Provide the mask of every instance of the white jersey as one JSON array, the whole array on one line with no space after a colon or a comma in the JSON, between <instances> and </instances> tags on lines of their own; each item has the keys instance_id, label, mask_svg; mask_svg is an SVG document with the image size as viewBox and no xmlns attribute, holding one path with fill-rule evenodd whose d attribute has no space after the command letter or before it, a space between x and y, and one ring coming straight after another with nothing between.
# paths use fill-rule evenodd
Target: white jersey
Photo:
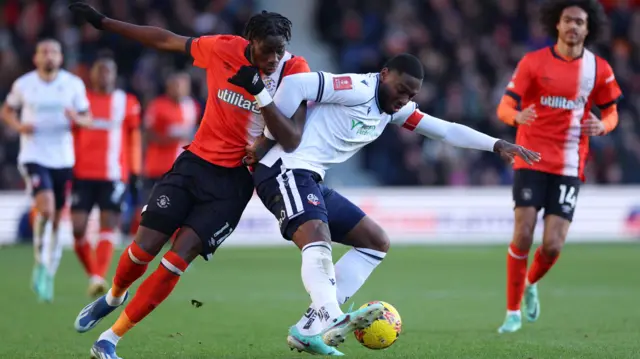
<instances>
[{"instance_id":1,"label":"white jersey","mask_svg":"<svg viewBox=\"0 0 640 359\"><path fill-rule=\"evenodd\" d=\"M72 124L65 114L66 108L78 112L85 112L89 110L89 105L84 84L80 78L64 70L60 70L56 78L52 82L47 82L41 79L35 70L22 76L15 81L9 94L6 99L6 104L13 109L20 111L20 122L34 125L34 133L21 135L18 159L18 164L33 163L49 168L68 168L73 167L75 160L73 139L71 131Z\"/></svg>"},{"instance_id":2,"label":"white jersey","mask_svg":"<svg viewBox=\"0 0 640 359\"><path fill-rule=\"evenodd\" d=\"M295 87L296 92L302 94L302 99L315 102L308 105L307 118L301 141L297 149L290 153L286 153L281 146L277 145L262 158L261 163L270 167L280 158L286 168L310 170L324 177L325 173L333 164L345 162L366 145L378 138L389 123L403 125L415 111L418 106L411 101L395 114L391 115L384 113L380 107L377 96L379 83L379 73L335 75L323 72L290 75L284 78L283 82L274 99L275 104L285 116L291 117L300 104L291 95L291 88Z\"/></svg>"}]
</instances>

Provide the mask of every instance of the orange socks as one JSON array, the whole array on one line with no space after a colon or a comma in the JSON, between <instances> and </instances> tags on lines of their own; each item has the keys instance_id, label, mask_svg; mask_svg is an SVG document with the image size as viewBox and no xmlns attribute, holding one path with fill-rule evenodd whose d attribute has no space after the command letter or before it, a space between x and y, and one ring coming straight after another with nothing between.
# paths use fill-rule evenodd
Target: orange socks
<instances>
[{"instance_id":1,"label":"orange socks","mask_svg":"<svg viewBox=\"0 0 640 359\"><path fill-rule=\"evenodd\" d=\"M527 279L530 284L537 283L550 269L556 262L559 256L551 257L547 256L542 249L540 245L535 253L533 262L528 272Z\"/></svg>"},{"instance_id":2,"label":"orange socks","mask_svg":"<svg viewBox=\"0 0 640 359\"><path fill-rule=\"evenodd\" d=\"M150 262L154 259L153 255L147 253L138 246L136 242L132 242L130 246L123 252L120 258L113 281L113 285L111 289L111 295L118 298L123 296L129 287L139 278L145 273L149 262Z\"/></svg>"},{"instance_id":3,"label":"orange socks","mask_svg":"<svg viewBox=\"0 0 640 359\"><path fill-rule=\"evenodd\" d=\"M528 251L523 251L519 249L512 243L509 247L507 258L507 311L519 311L522 298L524 292L526 275L527 271Z\"/></svg>"},{"instance_id":4,"label":"orange socks","mask_svg":"<svg viewBox=\"0 0 640 359\"><path fill-rule=\"evenodd\" d=\"M143 319L168 297L176 285L181 275L187 268L189 264L181 258L174 252L169 251L164 256L161 263L156 271L152 274L141 284L132 300L127 306L114 325L111 329L118 337L122 336Z\"/></svg>"},{"instance_id":5,"label":"orange socks","mask_svg":"<svg viewBox=\"0 0 640 359\"><path fill-rule=\"evenodd\" d=\"M113 253L113 242L115 239L115 233L111 230L106 230L104 229L100 231L99 240L96 247L96 274L102 278L105 278L110 266L111 261Z\"/></svg>"},{"instance_id":6,"label":"orange socks","mask_svg":"<svg viewBox=\"0 0 640 359\"><path fill-rule=\"evenodd\" d=\"M90 277L96 274L96 267L93 258L92 248L90 243L83 237L74 237L74 248L75 252L87 275Z\"/></svg>"}]
</instances>

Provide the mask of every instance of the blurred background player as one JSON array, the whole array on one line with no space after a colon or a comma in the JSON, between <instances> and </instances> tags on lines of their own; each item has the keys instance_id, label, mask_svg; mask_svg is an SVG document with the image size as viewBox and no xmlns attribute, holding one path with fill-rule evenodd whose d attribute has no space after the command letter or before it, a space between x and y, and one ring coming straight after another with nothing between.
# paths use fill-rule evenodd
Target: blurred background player
<instances>
[{"instance_id":1,"label":"blurred background player","mask_svg":"<svg viewBox=\"0 0 640 359\"><path fill-rule=\"evenodd\" d=\"M111 262L112 253L127 183L131 173L139 173L141 160L140 105L136 97L116 88L117 66L111 57L101 57L93 64L90 74L91 88L87 94L93 119L92 127L77 129L74 134L76 161L73 171L72 200L71 209L75 252L90 279L88 294L92 296L101 296L107 289L105 278ZM89 239L93 234L87 232L88 223L92 209L97 205L100 210L98 239L95 248L95 254Z\"/></svg>"},{"instance_id":2,"label":"blurred background player","mask_svg":"<svg viewBox=\"0 0 640 359\"><path fill-rule=\"evenodd\" d=\"M163 174L169 171L173 163L183 149L193 138L201 112L200 105L191 95L191 78L186 72L170 74L166 82L166 93L158 97L150 102L144 115L144 153L141 203L145 203L148 198L155 183L160 180ZM134 219L130 232L134 236L140 220L141 207L134 215Z\"/></svg>"},{"instance_id":3,"label":"blurred background player","mask_svg":"<svg viewBox=\"0 0 640 359\"><path fill-rule=\"evenodd\" d=\"M180 228L171 248L163 257L159 268L142 283L131 301L111 328L102 333L91 349L92 356L102 358L117 358L116 347L121 337L154 310L172 291L189 264L200 254L207 260L232 233L254 192L253 180L248 170L241 162L246 153L246 146L264 131L264 121L260 115L259 99L273 95L282 76L310 70L305 60L286 52L285 47L291 37L291 22L282 15L264 11L252 17L246 25L244 37L232 35L203 36L198 38L183 37L157 27L135 25L108 18L83 2L75 2L70 5L71 10L85 19L96 28L113 32L159 50L179 52L191 55L196 66L206 69L209 95L203 119L194 140L175 162L172 168L155 186L144 208L141 223L133 243L125 250L119 261L112 287L106 294L83 308L76 318L75 327L78 332L87 332L127 299L129 287L144 274L148 265L161 250L175 231ZM241 66L252 66L259 68L266 86L259 96L254 96L242 88L227 81ZM279 129L273 131L276 140L286 148L295 148L300 138ZM299 116L305 116L306 107L300 106ZM284 127L292 126L288 120Z\"/></svg>"},{"instance_id":4,"label":"blurred background player","mask_svg":"<svg viewBox=\"0 0 640 359\"><path fill-rule=\"evenodd\" d=\"M501 333L518 331L521 327L520 303L524 295L524 309L527 320L532 322L538 319L540 312L537 283L556 262L564 244L574 214L589 148L589 136L602 136L613 130L618 122L616 102L621 98L621 92L610 66L606 61L585 48L585 44L594 40L600 33L605 16L602 6L597 0L567 0L563 1L549 1L541 8L543 25L557 40L556 45L528 53L520 61L498 109L498 117L504 122L518 127L516 142L542 154L542 160L531 168L516 158L513 191L515 206L515 227L507 258L507 314L503 325L497 330ZM538 210L544 208L544 225L542 245L536 250L532 265L527 273L528 254L532 245ZM598 119L590 110L593 104L601 110L602 120Z\"/></svg>"},{"instance_id":5,"label":"blurred background player","mask_svg":"<svg viewBox=\"0 0 640 359\"><path fill-rule=\"evenodd\" d=\"M32 278L32 286L40 300L52 301L54 293L54 279L62 254L62 246L58 238L58 232L61 215L71 183L72 169L75 161L73 144L72 127L76 125L85 126L89 125L91 120L85 87L81 79L61 68L63 57L60 42L50 39L46 39L37 43L33 60L36 69L22 76L15 81L2 109L2 116L7 125L21 134L18 161L29 190L34 197L35 208L37 212L34 228L35 265Z\"/></svg>"}]
</instances>

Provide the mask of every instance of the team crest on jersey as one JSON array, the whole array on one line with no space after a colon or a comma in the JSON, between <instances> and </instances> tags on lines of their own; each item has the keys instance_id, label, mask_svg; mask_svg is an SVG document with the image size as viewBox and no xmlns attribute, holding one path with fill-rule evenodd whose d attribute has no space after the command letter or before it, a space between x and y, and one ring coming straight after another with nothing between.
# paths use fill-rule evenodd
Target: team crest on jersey
<instances>
[{"instance_id":1,"label":"team crest on jersey","mask_svg":"<svg viewBox=\"0 0 640 359\"><path fill-rule=\"evenodd\" d=\"M335 77L333 80L333 87L335 91L348 90L352 89L352 81L350 77L348 76L338 76L340 77Z\"/></svg>"},{"instance_id":2,"label":"team crest on jersey","mask_svg":"<svg viewBox=\"0 0 640 359\"><path fill-rule=\"evenodd\" d=\"M271 93L276 90L276 82L270 77L265 76L264 78L263 76L263 81L267 90Z\"/></svg>"},{"instance_id":3,"label":"team crest on jersey","mask_svg":"<svg viewBox=\"0 0 640 359\"><path fill-rule=\"evenodd\" d=\"M311 193L307 196L307 198L308 202L313 205L316 206L318 206L320 202L319 203L319 199L315 194Z\"/></svg>"}]
</instances>

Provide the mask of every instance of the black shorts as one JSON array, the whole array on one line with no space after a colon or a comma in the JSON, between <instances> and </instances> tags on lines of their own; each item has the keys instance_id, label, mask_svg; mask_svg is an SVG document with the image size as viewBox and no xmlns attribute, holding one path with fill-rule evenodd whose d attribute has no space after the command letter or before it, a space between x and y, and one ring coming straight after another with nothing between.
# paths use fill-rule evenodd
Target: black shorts
<instances>
[{"instance_id":1,"label":"black shorts","mask_svg":"<svg viewBox=\"0 0 640 359\"><path fill-rule=\"evenodd\" d=\"M311 171L299 169L287 169L282 166L282 162L278 161L270 167L260 164L255 167L254 178L257 193L264 205L278 220L281 232L285 239L291 240L297 229L303 224L311 220L321 220L329 225L332 240L341 243L347 234L366 216L361 209L334 190L324 185L319 175Z\"/></svg>"},{"instance_id":2,"label":"black shorts","mask_svg":"<svg viewBox=\"0 0 640 359\"><path fill-rule=\"evenodd\" d=\"M162 177L144 177L142 180L139 202L137 203L147 203L147 202L156 183L158 183Z\"/></svg>"},{"instance_id":3,"label":"black shorts","mask_svg":"<svg viewBox=\"0 0 640 359\"><path fill-rule=\"evenodd\" d=\"M535 207L538 211L544 207L544 216L551 215L556 215L566 219L572 221L578 197L581 182L578 177L557 175L534 170L520 169L515 171L513 189L513 199L515 203L515 207Z\"/></svg>"},{"instance_id":4,"label":"black shorts","mask_svg":"<svg viewBox=\"0 0 640 359\"><path fill-rule=\"evenodd\" d=\"M72 184L72 197L71 210L75 211L90 212L96 204L101 211L110 211L118 213L122 211L123 200L127 189L127 185L120 181L90 180L74 178Z\"/></svg>"},{"instance_id":5,"label":"black shorts","mask_svg":"<svg viewBox=\"0 0 640 359\"><path fill-rule=\"evenodd\" d=\"M254 190L252 176L246 167L224 168L210 163L186 150L177 158L172 167L154 186L146 205L143 207L141 225L171 236L179 227L186 226L192 228L202 241L203 247L202 255L207 261L215 251L233 231L237 226L244 211L253 194Z\"/></svg>"},{"instance_id":6,"label":"black shorts","mask_svg":"<svg viewBox=\"0 0 640 359\"><path fill-rule=\"evenodd\" d=\"M71 188L72 168L50 168L42 166L38 164L31 163L27 163L20 166L20 169L24 177L28 189L33 197L41 191L46 190L53 191L55 202L55 209L60 210L65 206L67 197Z\"/></svg>"}]
</instances>

